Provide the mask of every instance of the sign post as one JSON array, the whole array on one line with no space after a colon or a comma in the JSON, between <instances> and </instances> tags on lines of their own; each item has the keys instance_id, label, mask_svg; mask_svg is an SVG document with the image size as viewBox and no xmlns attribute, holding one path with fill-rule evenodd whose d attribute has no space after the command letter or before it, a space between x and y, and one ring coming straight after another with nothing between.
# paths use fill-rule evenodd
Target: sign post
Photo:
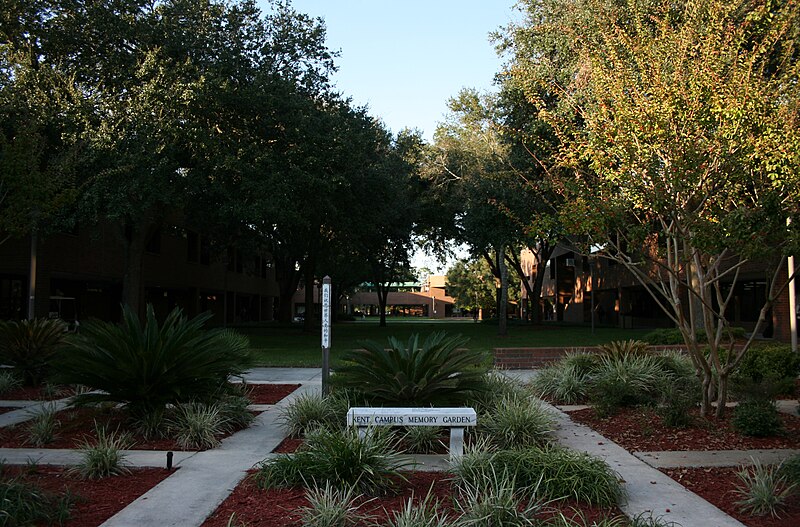
<instances>
[{"instance_id":1,"label":"sign post","mask_svg":"<svg viewBox=\"0 0 800 527\"><path fill-rule=\"evenodd\" d=\"M331 338L331 280L329 276L325 276L323 280L322 293L322 332L321 336L322 340L322 392L324 396L329 392L329 382L330 372L329 357Z\"/></svg>"}]
</instances>

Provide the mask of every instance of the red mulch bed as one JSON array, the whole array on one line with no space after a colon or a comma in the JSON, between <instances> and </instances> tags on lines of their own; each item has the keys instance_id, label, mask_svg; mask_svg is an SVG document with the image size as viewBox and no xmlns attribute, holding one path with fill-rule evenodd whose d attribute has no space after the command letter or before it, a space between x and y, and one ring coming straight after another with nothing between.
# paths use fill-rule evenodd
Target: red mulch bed
<instances>
[{"instance_id":1,"label":"red mulch bed","mask_svg":"<svg viewBox=\"0 0 800 527\"><path fill-rule=\"evenodd\" d=\"M272 452L275 453L287 454L288 453L293 453L303 444L304 440L303 438L297 438L287 437L282 440L279 444Z\"/></svg>"},{"instance_id":2,"label":"red mulch bed","mask_svg":"<svg viewBox=\"0 0 800 527\"><path fill-rule=\"evenodd\" d=\"M65 410L58 413L60 423L55 440L39 448L77 448L86 440L93 442L96 437L95 422L105 425L107 430L127 430L127 417L123 412L114 410L103 410L91 408L82 408ZM29 435L27 431L28 423L21 423L17 425L0 429L0 448L24 448L33 446L27 443ZM132 448L139 450L169 450L178 451L183 450L174 439L156 439L146 440L142 437L134 434L133 439L135 443ZM220 435L217 439L222 439L239 430L236 430L230 434Z\"/></svg>"},{"instance_id":3,"label":"red mulch bed","mask_svg":"<svg viewBox=\"0 0 800 527\"><path fill-rule=\"evenodd\" d=\"M39 466L34 474L26 474L29 467L18 467L6 466L4 472L11 475L25 473L24 479L39 486L43 489L55 493L62 493L68 489L70 493L78 498L71 511L71 519L62 525L69 527L94 527L101 524L175 471L158 468L140 468L132 469L130 474L94 480L82 480L77 476L69 474L66 469L59 467Z\"/></svg>"},{"instance_id":4,"label":"red mulch bed","mask_svg":"<svg viewBox=\"0 0 800 527\"><path fill-rule=\"evenodd\" d=\"M202 527L223 527L227 525L231 515L235 513L237 521L252 527L302 527L300 509L309 505L303 489L283 489L261 490L256 486L251 478L246 478L204 523ZM409 498L421 499L425 497L431 488L434 498L439 500L445 511L452 512L453 494L448 473L410 472L405 474L409 482L401 484L401 492L397 495L368 499L360 507L360 513L372 516L371 522L387 520L391 512L400 510ZM559 504L557 509L544 516L555 515L559 509L567 516L574 514L574 509L580 509L589 522L606 517L614 517L623 514L616 508L606 508L592 507L567 501ZM373 523L359 523L365 526Z\"/></svg>"},{"instance_id":5,"label":"red mulch bed","mask_svg":"<svg viewBox=\"0 0 800 527\"><path fill-rule=\"evenodd\" d=\"M735 473L740 469L732 467L714 467L712 468L690 468L662 469L663 472L731 516L750 527L787 527L800 525L800 494L796 493L792 496L778 518L767 516L760 517L743 514L735 503L742 499L733 491L739 483L739 479Z\"/></svg>"},{"instance_id":6,"label":"red mulch bed","mask_svg":"<svg viewBox=\"0 0 800 527\"><path fill-rule=\"evenodd\" d=\"M252 404L275 404L296 390L301 384L247 384L246 393Z\"/></svg>"},{"instance_id":7,"label":"red mulch bed","mask_svg":"<svg viewBox=\"0 0 800 527\"><path fill-rule=\"evenodd\" d=\"M687 451L771 449L800 449L800 417L786 414L780 414L787 432L783 436L762 438L748 437L735 432L730 421L732 411L728 411L725 417L721 419L700 417L698 412L694 412L693 426L685 428L674 428L665 426L661 417L653 410L644 408L624 409L616 415L606 418L597 417L592 408L569 412L570 419L588 426L604 436L630 451Z\"/></svg>"}]
</instances>

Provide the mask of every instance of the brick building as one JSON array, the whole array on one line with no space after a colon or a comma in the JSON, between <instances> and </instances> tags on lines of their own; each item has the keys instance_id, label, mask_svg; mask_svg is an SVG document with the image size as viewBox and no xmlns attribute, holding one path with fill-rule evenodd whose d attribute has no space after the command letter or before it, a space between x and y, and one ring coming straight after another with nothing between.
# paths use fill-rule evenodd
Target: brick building
<instances>
[{"instance_id":1,"label":"brick building","mask_svg":"<svg viewBox=\"0 0 800 527\"><path fill-rule=\"evenodd\" d=\"M178 305L190 316L206 311L213 312L212 324L272 320L275 298L278 294L273 267L268 255L247 254L232 248L221 251L214 249L207 239L192 230L176 225L167 225L154 233L149 241L143 263L143 300L154 305L157 315L162 316ZM54 316L61 303L61 310L72 311L72 305L79 320L94 317L110 320L119 319L124 265L123 247L116 239L116 231L110 225L76 230L71 233L60 233L38 239L34 314L38 317ZM31 239L11 239L0 245L0 319L21 319L27 316Z\"/></svg>"}]
</instances>

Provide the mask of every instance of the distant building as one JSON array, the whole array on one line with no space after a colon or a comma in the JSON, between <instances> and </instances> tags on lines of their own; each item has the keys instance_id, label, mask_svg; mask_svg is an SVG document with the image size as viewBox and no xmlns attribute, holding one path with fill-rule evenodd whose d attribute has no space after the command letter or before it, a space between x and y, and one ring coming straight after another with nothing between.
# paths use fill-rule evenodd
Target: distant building
<instances>
[{"instance_id":1,"label":"distant building","mask_svg":"<svg viewBox=\"0 0 800 527\"><path fill-rule=\"evenodd\" d=\"M143 263L143 301L153 304L158 315L163 316L176 306L181 306L189 317L208 310L214 314L211 324L273 320L275 298L278 294L272 263L268 255L255 255L229 248L221 252L213 248L209 240L192 230L176 225L167 225L152 234ZM119 320L124 266L123 247L114 239L115 231L109 226L76 229L73 233L58 233L38 240L35 301L34 312L37 317L57 316L59 310L75 308L77 318L82 320L93 317L109 320ZM0 319L23 319L27 314L31 239L9 239L0 246Z\"/></svg>"},{"instance_id":2,"label":"distant building","mask_svg":"<svg viewBox=\"0 0 800 527\"><path fill-rule=\"evenodd\" d=\"M440 319L459 315L454 310L454 299L446 294L446 276L430 275L425 283L411 282L392 283L389 287L386 307L388 316L411 316ZM355 293L346 296L340 300L340 312L351 315L379 316L379 307L378 296L373 284L366 283L361 285ZM296 317L306 313L305 301L305 289L300 287L293 297L293 312ZM315 313L319 313L319 287L314 292Z\"/></svg>"},{"instance_id":3,"label":"distant building","mask_svg":"<svg viewBox=\"0 0 800 527\"><path fill-rule=\"evenodd\" d=\"M561 244L554 252L547 264L542 290L543 320L591 324L593 311L595 324L627 328L647 328L672 327L672 323L652 297L623 266L605 258L583 256ZM741 269L728 315L731 325L742 327L749 331L754 328L766 295L766 282L762 267L753 261ZM788 289L773 307L771 317L764 331L766 335L784 341L790 340ZM521 255L524 270L532 283L535 269L535 257L531 251L525 250ZM527 292L522 288L523 298Z\"/></svg>"}]
</instances>

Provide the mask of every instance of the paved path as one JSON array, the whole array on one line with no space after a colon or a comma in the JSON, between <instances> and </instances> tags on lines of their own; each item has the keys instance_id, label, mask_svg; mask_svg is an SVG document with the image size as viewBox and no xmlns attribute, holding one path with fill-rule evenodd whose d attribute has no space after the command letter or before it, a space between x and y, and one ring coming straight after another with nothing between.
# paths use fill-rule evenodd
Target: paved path
<instances>
[{"instance_id":1,"label":"paved path","mask_svg":"<svg viewBox=\"0 0 800 527\"><path fill-rule=\"evenodd\" d=\"M229 494L253 466L268 457L284 436L279 421L280 410L302 393L320 389L321 375L318 368L257 368L244 375L249 382L278 383L301 383L302 387L276 405L259 405L265 411L258 416L252 426L224 440L219 448L204 452L175 452L174 465L181 468L102 525L108 527L199 526ZM694 453L682 452L656 452L632 454L583 425L572 422L566 414L555 408L551 408L560 425L555 437L564 445L602 458L621 475L629 498L622 509L630 516L645 513L678 523L683 527L743 527L741 524L654 468L664 466L706 466L735 465L749 460L752 455L771 461L798 451L737 451ZM80 456L74 451L49 449L0 449L0 459L12 463L23 463L32 460L45 464L74 464ZM167 452L129 451L126 456L130 464L136 466L165 466ZM24 409L0 415L0 426L24 421L43 406L38 404ZM446 466L444 456L418 456L421 470L440 470ZM529 380L536 373L528 371L506 372L519 380ZM58 402L59 407L67 402L63 400Z\"/></svg>"}]
</instances>

